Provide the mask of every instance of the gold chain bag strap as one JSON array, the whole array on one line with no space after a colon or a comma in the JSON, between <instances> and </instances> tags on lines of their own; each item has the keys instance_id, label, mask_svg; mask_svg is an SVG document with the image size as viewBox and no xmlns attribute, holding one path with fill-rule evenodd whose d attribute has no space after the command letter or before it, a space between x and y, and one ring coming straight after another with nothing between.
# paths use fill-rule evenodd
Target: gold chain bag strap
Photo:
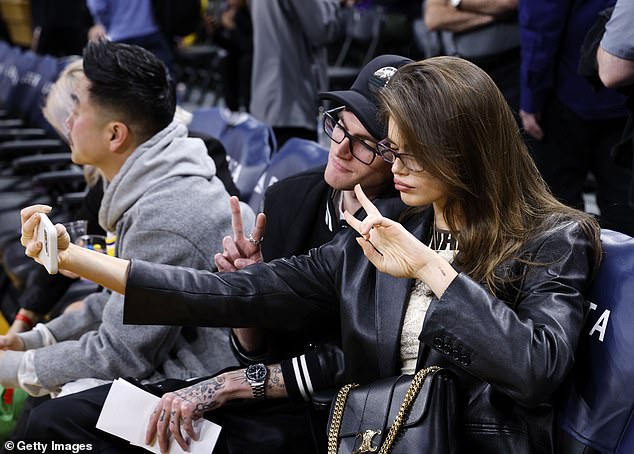
<instances>
[{"instance_id":1,"label":"gold chain bag strap","mask_svg":"<svg viewBox=\"0 0 634 454\"><path fill-rule=\"evenodd\" d=\"M459 444L461 437L457 435L457 426L452 423L458 421L452 407L457 404L453 382L447 382L447 378L439 377L439 387L429 382L424 394L417 405L414 421L408 421L408 417L427 378L442 370L439 366L431 366L417 372L414 376L401 376L383 380L364 386L349 384L341 388L335 399L331 410L328 440L328 454L354 454L369 453L388 454L397 446L401 452L407 452L430 452L425 449L429 437L434 436L434 452L454 452ZM396 402L391 401L402 394L405 385L408 385L393 422L386 432L389 415L395 410ZM439 440L447 439L447 444L439 449ZM406 430L402 430L405 424L411 424ZM348 401L352 391L353 399ZM438 390L437 396L432 395Z\"/></svg>"}]
</instances>

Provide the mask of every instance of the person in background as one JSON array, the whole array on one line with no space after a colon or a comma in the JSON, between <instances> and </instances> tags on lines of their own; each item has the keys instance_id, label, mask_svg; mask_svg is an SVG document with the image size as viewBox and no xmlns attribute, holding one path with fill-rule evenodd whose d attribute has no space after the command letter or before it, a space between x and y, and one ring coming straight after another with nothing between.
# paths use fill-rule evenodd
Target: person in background
<instances>
[{"instance_id":1,"label":"person in background","mask_svg":"<svg viewBox=\"0 0 634 454\"><path fill-rule=\"evenodd\" d=\"M166 37L160 30L155 19L151 0L85 0L93 18L94 24L89 31L88 37L90 41L100 40L106 38L112 41L138 45L154 53L172 72L173 57L170 45Z\"/></svg>"},{"instance_id":2,"label":"person in background","mask_svg":"<svg viewBox=\"0 0 634 454\"><path fill-rule=\"evenodd\" d=\"M42 267L36 267L28 276L26 285L18 301L20 307L11 325L9 332L16 333L30 330L48 315L57 315L53 311L65 310L66 307L58 307L60 303L69 305L68 307L76 308L78 302L64 301L64 295L76 280L59 273L51 276ZM43 110L44 116L62 139L68 142L69 130L66 121L73 109L73 101L71 95L74 91L78 81L83 75L83 61L78 59L67 66L52 86L47 96ZM98 169L90 165L85 165L84 169L88 190L74 219L82 219L87 221L87 233L101 235L107 234L99 224L98 215L104 191L104 181ZM214 161L216 173L230 195L240 196L239 192L232 180L229 170L224 147L218 140L208 136L189 132L189 136L202 139L207 149L208 154ZM187 125L191 120L191 114L177 106L174 118Z\"/></svg>"},{"instance_id":3,"label":"person in background","mask_svg":"<svg viewBox=\"0 0 634 454\"><path fill-rule=\"evenodd\" d=\"M205 29L207 36L211 41L226 50L227 54L222 61L223 83L223 95L226 106L233 111L245 111L249 108L251 86L251 76L253 56L253 34L251 18L246 0L228 0L226 9L219 12L218 16L207 14L205 18Z\"/></svg>"},{"instance_id":4,"label":"person in background","mask_svg":"<svg viewBox=\"0 0 634 454\"><path fill-rule=\"evenodd\" d=\"M201 140L187 137L187 128L181 123L173 120L175 108L174 88L164 65L150 52L138 46L102 41L88 43L84 53L83 72L72 95L74 109L67 120L72 158L76 164L96 166L108 182L99 211L99 223L115 241L115 255L122 257L143 257L150 260L214 270L212 256L224 236L231 232L228 194L214 173L214 165ZM23 334L0 337L4 352L0 352L0 383L6 386L20 386L33 395L78 391L123 376L154 381L165 378L185 379L210 374L237 362L230 349L226 330L156 326L141 328L122 325L122 295L105 290L86 298L83 309L66 313ZM83 401L66 411L81 414ZM44 410L51 400L38 405ZM97 393L96 399L105 398Z\"/></svg>"},{"instance_id":5,"label":"person in background","mask_svg":"<svg viewBox=\"0 0 634 454\"><path fill-rule=\"evenodd\" d=\"M279 149L290 137L298 137L317 141L318 92L327 89L327 67L326 44L340 36L343 25L340 0L252 0L250 5L253 28L253 64L251 80L251 99L249 112L255 117L273 128Z\"/></svg>"},{"instance_id":6,"label":"person in background","mask_svg":"<svg viewBox=\"0 0 634 454\"><path fill-rule=\"evenodd\" d=\"M440 48L435 50L436 55L456 55L471 61L486 71L497 84L515 113L519 109L519 82L520 50L519 29L517 17L517 0L424 0L424 21L430 32L438 32L438 41Z\"/></svg>"},{"instance_id":7,"label":"person in background","mask_svg":"<svg viewBox=\"0 0 634 454\"><path fill-rule=\"evenodd\" d=\"M606 28L606 30L597 53L597 59L599 75L603 83L608 87L614 88L634 85L634 30L629 26L634 18L634 3L622 0L617 0L616 4Z\"/></svg>"},{"instance_id":8,"label":"person in background","mask_svg":"<svg viewBox=\"0 0 634 454\"><path fill-rule=\"evenodd\" d=\"M613 153L618 163L629 170L634 170L634 152L634 31L631 25L634 18L634 3L620 0L616 4L610 20L607 24L604 36L597 51L598 75L606 87L619 89L627 96L626 105L629 111L629 118L622 135L621 141ZM629 205L634 208L634 175L629 186Z\"/></svg>"},{"instance_id":9,"label":"person in background","mask_svg":"<svg viewBox=\"0 0 634 454\"><path fill-rule=\"evenodd\" d=\"M87 41L89 28L93 25L91 16L86 6L85 0L58 0L54 2L43 0L30 0L33 31L32 49L37 53L62 57L72 55L81 55L82 50Z\"/></svg>"},{"instance_id":10,"label":"person in background","mask_svg":"<svg viewBox=\"0 0 634 454\"><path fill-rule=\"evenodd\" d=\"M437 57L402 66L379 95L388 119L388 136L377 145L381 158L392 164L395 186L408 209L384 203L373 204L358 185L354 191L367 215L361 221L346 211L345 218L351 228L306 255L254 264L232 273L215 273L105 256L71 245L62 226L58 227L58 265L125 294L126 323L194 323L212 326L299 328L319 323L324 317L339 316L345 364L340 364L340 384L351 382L366 383L433 365L450 369L465 392L464 442L473 452L502 453L557 452L553 435L555 420L554 395L569 373L585 317L585 291L601 258L600 229L594 217L556 201L542 180L521 137L514 116L496 85L485 72L470 62L454 57ZM215 386L208 386L187 397L192 411L184 417L164 399L150 416L161 432L168 431L182 447L185 435L196 439L192 420L232 399L253 396L250 374ZM41 246L34 237L41 205L22 210L23 236L26 254L36 259ZM283 389L279 376L259 372L265 398L276 398ZM153 311L146 310L147 300L153 301Z\"/></svg>"},{"instance_id":11,"label":"person in background","mask_svg":"<svg viewBox=\"0 0 634 454\"><path fill-rule=\"evenodd\" d=\"M632 171L616 164L611 156L612 148L618 143L626 122L626 112L623 95L614 90L603 87L595 90L588 81L578 74L582 44L587 32L597 20L601 11L615 4L615 0L564 0L556 2L534 0L519 2L520 33L522 61L520 83L520 116L525 131L532 139L530 145L541 173L555 196L567 205L584 209L583 193L590 172L594 175L596 182L596 199L600 214L600 222L603 227L634 235L634 209L628 205L628 191Z\"/></svg>"}]
</instances>

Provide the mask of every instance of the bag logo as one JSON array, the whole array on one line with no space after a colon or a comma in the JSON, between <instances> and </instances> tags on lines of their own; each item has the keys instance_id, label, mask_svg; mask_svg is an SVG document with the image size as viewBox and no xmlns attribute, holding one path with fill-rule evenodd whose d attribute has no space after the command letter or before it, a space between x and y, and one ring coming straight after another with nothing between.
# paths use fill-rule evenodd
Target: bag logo
<instances>
[{"instance_id":1,"label":"bag logo","mask_svg":"<svg viewBox=\"0 0 634 454\"><path fill-rule=\"evenodd\" d=\"M372 441L375 436L381 434L381 431L366 430L365 432L359 432L355 437L355 444L357 438L361 437L362 441L360 446L351 453L353 454L359 454L363 453L376 452L379 446L372 446Z\"/></svg>"}]
</instances>

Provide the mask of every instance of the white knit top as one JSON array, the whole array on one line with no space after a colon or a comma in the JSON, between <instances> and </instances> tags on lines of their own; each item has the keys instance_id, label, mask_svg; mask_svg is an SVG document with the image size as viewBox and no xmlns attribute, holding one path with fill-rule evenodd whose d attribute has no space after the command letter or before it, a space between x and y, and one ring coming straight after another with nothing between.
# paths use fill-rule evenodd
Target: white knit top
<instances>
[{"instance_id":1,"label":"white knit top","mask_svg":"<svg viewBox=\"0 0 634 454\"><path fill-rule=\"evenodd\" d=\"M432 299L433 293L427 284L419 280L415 280L408 302L401 333L400 348L401 374L413 374L415 370L420 342L419 338L427 311ZM436 251L451 264L458 251L456 242L449 231L436 230L436 240L432 238L427 245Z\"/></svg>"}]
</instances>

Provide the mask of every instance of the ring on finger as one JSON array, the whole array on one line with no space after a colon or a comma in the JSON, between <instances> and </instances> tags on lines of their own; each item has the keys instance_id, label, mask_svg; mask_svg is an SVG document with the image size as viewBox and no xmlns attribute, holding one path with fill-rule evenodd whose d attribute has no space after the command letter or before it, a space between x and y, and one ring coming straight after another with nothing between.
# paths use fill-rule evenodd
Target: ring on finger
<instances>
[{"instance_id":1,"label":"ring on finger","mask_svg":"<svg viewBox=\"0 0 634 454\"><path fill-rule=\"evenodd\" d=\"M248 238L247 238L249 242L255 246L259 246L262 242L264 238L265 237L263 237L258 240L254 239L252 235L253 234L249 234Z\"/></svg>"}]
</instances>

